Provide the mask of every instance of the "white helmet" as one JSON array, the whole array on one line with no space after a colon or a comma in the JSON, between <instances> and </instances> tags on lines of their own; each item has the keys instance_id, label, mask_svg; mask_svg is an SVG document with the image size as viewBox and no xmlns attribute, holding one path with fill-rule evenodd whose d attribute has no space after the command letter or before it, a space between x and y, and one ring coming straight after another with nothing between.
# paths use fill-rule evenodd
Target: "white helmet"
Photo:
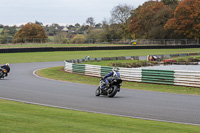
<instances>
[{"instance_id":1,"label":"white helmet","mask_svg":"<svg viewBox=\"0 0 200 133\"><path fill-rule=\"evenodd\" d=\"M114 71L118 72L119 68L115 67L111 70Z\"/></svg>"}]
</instances>

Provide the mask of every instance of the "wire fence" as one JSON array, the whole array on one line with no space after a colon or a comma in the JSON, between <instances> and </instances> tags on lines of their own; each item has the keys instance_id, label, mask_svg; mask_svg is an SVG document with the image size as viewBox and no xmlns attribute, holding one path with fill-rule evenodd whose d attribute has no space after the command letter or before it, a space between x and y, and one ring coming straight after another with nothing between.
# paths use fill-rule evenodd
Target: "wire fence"
<instances>
[{"instance_id":1,"label":"wire fence","mask_svg":"<svg viewBox=\"0 0 200 133\"><path fill-rule=\"evenodd\" d=\"M47 39L37 38L33 38L31 39L0 39L0 44L118 44L135 45L198 45L200 44L200 40L198 39L153 39L155 40L149 39L138 39L134 40L130 39L107 39L109 40L101 39L94 39L78 40L66 39L68 38L62 39Z\"/></svg>"},{"instance_id":2,"label":"wire fence","mask_svg":"<svg viewBox=\"0 0 200 133\"><path fill-rule=\"evenodd\" d=\"M145 39L138 39L140 40L136 40L137 44L141 44L145 45L145 44L149 45L150 44L165 45L198 45L200 44L199 39L157 39L153 40Z\"/></svg>"}]
</instances>

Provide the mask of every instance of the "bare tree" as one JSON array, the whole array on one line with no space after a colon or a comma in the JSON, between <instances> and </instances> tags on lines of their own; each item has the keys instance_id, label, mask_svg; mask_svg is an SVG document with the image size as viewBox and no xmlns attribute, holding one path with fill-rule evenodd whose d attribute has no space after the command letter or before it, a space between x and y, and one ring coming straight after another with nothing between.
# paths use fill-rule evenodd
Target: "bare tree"
<instances>
[{"instance_id":1,"label":"bare tree","mask_svg":"<svg viewBox=\"0 0 200 133\"><path fill-rule=\"evenodd\" d=\"M131 11L133 10L133 6L132 6L125 4L121 5L123 4L119 4L119 5L114 7L111 12L111 23L115 23L120 24L124 23L127 24L127 21L131 15Z\"/></svg>"},{"instance_id":2,"label":"bare tree","mask_svg":"<svg viewBox=\"0 0 200 133\"><path fill-rule=\"evenodd\" d=\"M129 31L128 32L128 27L130 22L131 12L133 10L133 6L125 4L119 4L119 5L114 7L111 12L111 18L110 22L112 26L110 27L112 30L113 31L119 35L123 38L131 38L131 35Z\"/></svg>"},{"instance_id":3,"label":"bare tree","mask_svg":"<svg viewBox=\"0 0 200 133\"><path fill-rule=\"evenodd\" d=\"M93 17L89 17L88 19L87 17L86 23L90 24L90 26L94 26L95 25L94 18Z\"/></svg>"}]
</instances>

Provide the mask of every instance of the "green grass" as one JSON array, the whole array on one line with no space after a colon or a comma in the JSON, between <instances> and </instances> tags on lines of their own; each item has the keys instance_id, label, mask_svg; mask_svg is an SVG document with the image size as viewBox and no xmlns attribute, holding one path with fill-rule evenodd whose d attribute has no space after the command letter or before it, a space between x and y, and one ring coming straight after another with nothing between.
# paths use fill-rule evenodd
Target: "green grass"
<instances>
[{"instance_id":1,"label":"green grass","mask_svg":"<svg viewBox=\"0 0 200 133\"><path fill-rule=\"evenodd\" d=\"M50 41L54 41L54 38L56 37L52 36L48 36L48 38Z\"/></svg>"},{"instance_id":2,"label":"green grass","mask_svg":"<svg viewBox=\"0 0 200 133\"><path fill-rule=\"evenodd\" d=\"M186 125L152 121L121 117L106 115L90 113L61 109L49 107L34 105L3 100L0 99L0 132L3 133L33 133L37 132L42 133L56 133L54 132L61 133L198 133L200 130L199 126Z\"/></svg>"},{"instance_id":3,"label":"green grass","mask_svg":"<svg viewBox=\"0 0 200 133\"><path fill-rule=\"evenodd\" d=\"M178 61L180 60L187 61L191 59L196 59L198 62L200 59L200 55L192 55L194 56L181 57L177 57L171 58Z\"/></svg>"},{"instance_id":4,"label":"green grass","mask_svg":"<svg viewBox=\"0 0 200 133\"><path fill-rule=\"evenodd\" d=\"M137 63L141 61L135 60L105 60L103 61L88 61L80 63L82 64L88 64L95 65L108 66L113 66L110 64L119 62L122 63L129 63L136 62L134 63L138 62Z\"/></svg>"},{"instance_id":5,"label":"green grass","mask_svg":"<svg viewBox=\"0 0 200 133\"><path fill-rule=\"evenodd\" d=\"M129 82L123 81L122 89L123 88L136 89L140 90L155 91L171 93L188 94L196 95L200 95L200 90L199 88L189 87L178 86L168 85L150 84L145 83ZM82 75L75 74L63 72L63 66L59 67L55 67L46 69L39 70L38 73L40 76L53 79L59 80L72 82L79 83L95 85L98 85L99 83L99 78L86 76Z\"/></svg>"},{"instance_id":6,"label":"green grass","mask_svg":"<svg viewBox=\"0 0 200 133\"><path fill-rule=\"evenodd\" d=\"M0 133L22 133L43 132L52 133L56 132L61 133L109 133L111 132L116 133L180 133L198 133L200 129L200 126L195 126L169 123L153 121L142 120L98 114L74 111L33 105L9 101L0 99ZM168 54L185 53L189 53L200 52L200 49L167 49L159 50L154 49L150 50L124 50L102 51L86 51L68 52L70 51L62 52L46 52L24 53L0 53L0 63L2 64L7 62L12 63L38 62L57 61L62 61L70 59L79 59L89 55L93 58L98 57L131 56L139 56L151 54ZM56 79L66 80L66 76L67 77L71 78L71 82L78 81L81 83L85 82L85 76L70 74L69 75L58 70L64 67L63 66L59 68L55 68L48 72L46 76L50 76L56 77ZM147 84L143 84L138 83L130 84L123 82L123 87L129 88L129 86L135 89L141 89L145 87L150 88L155 88L160 89L162 85ZM94 78L88 77L87 80L88 84L92 83L94 84L98 84L99 78ZM187 88L182 88L178 91L185 93ZM168 89L174 90L173 86L168 86ZM190 94L200 94L194 90L195 91ZM78 76L81 80L76 80ZM167 88L163 86L163 91ZM190 87L188 90L192 90Z\"/></svg>"},{"instance_id":7,"label":"green grass","mask_svg":"<svg viewBox=\"0 0 200 133\"><path fill-rule=\"evenodd\" d=\"M85 57L89 55L91 58L102 57L110 57L129 56L145 56L155 54L170 54L187 53L191 53L200 52L200 49L194 48L192 49L158 49L160 50L154 49L147 49L127 50L112 50L92 51L73 51L53 52L39 52L19 53L0 53L0 63L2 64L7 62L12 63L17 63L36 62L41 62L58 61L62 61L72 59L80 59Z\"/></svg>"},{"instance_id":8,"label":"green grass","mask_svg":"<svg viewBox=\"0 0 200 133\"><path fill-rule=\"evenodd\" d=\"M88 64L95 65L106 66L121 67L132 68L132 67L136 68L139 67L148 66L148 61L144 60L104 60L102 61L88 61L80 63L82 64ZM159 64L156 62L151 62L151 64Z\"/></svg>"}]
</instances>

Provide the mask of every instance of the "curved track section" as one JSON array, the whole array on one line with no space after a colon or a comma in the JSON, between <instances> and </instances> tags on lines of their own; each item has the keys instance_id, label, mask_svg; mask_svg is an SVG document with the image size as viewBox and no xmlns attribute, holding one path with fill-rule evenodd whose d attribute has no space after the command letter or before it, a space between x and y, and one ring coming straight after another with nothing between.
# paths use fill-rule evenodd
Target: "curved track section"
<instances>
[{"instance_id":1,"label":"curved track section","mask_svg":"<svg viewBox=\"0 0 200 133\"><path fill-rule=\"evenodd\" d=\"M124 89L113 98L108 98L103 96L97 97L93 94L98 86L80 84L53 80L48 80L43 78L39 78L33 75L33 70L40 69L50 67L59 66L63 66L63 62L44 62L42 63L31 63L15 64L11 64L11 71L10 75L6 78L0 80L1 87L0 88L0 98L8 99L18 101L55 107L84 111L107 114L122 116L145 119L187 124L198 125L200 126L200 96L190 95L185 95L166 93L145 91Z\"/></svg>"}]
</instances>

